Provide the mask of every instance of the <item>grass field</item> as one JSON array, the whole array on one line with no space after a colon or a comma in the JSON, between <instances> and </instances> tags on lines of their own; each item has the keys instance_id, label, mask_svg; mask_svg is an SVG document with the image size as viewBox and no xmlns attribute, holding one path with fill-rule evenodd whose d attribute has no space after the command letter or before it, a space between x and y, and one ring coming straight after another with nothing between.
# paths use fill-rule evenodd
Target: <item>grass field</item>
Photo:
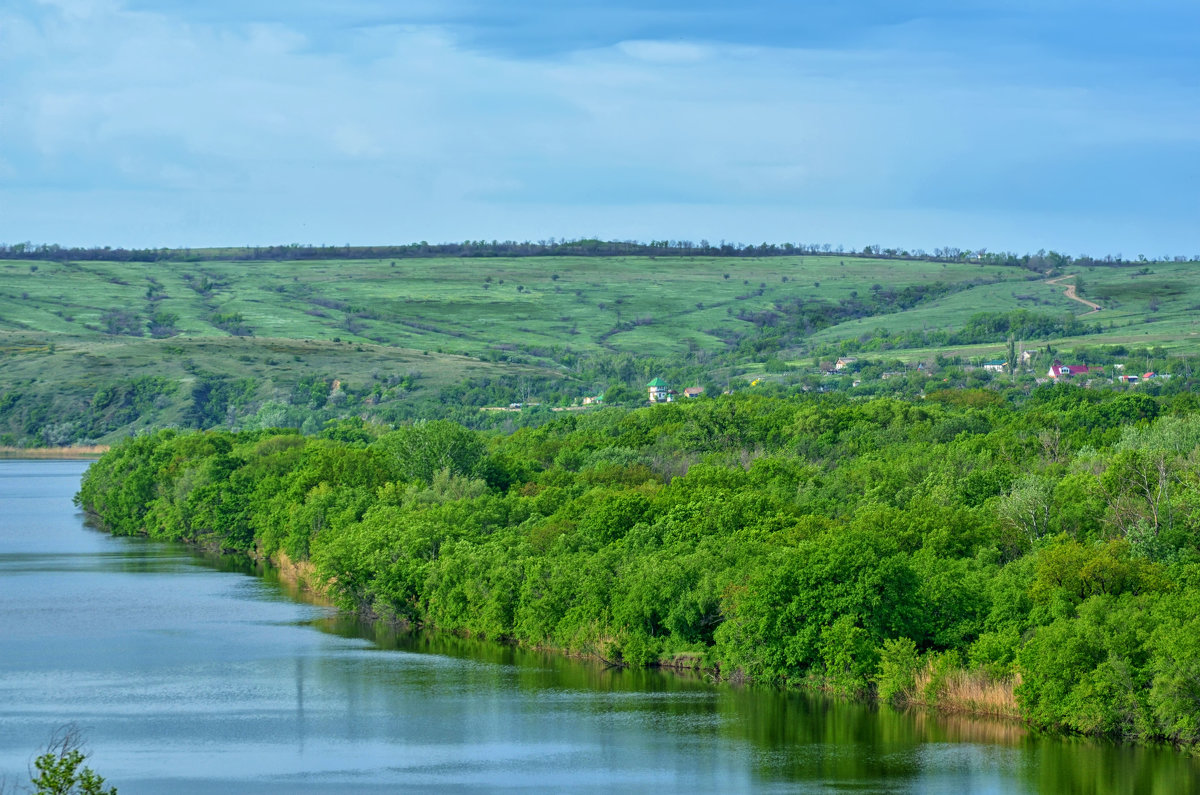
<instances>
[{"instance_id":1,"label":"grass field","mask_svg":"<svg viewBox=\"0 0 1200 795\"><path fill-rule=\"evenodd\" d=\"M1062 286L1043 283L1027 270L965 264L829 257L772 258L494 258L369 261L154 263L0 263L0 330L34 332L85 339L106 337L106 314L116 310L130 314L143 332L155 313L173 314L180 337L228 337L218 318L236 316L254 338L348 341L482 357L493 351L563 347L582 352L605 350L668 355L694 348L723 351L723 339L745 332L752 324L738 317L772 310L779 301L837 301L879 289L943 283L956 286L954 292L905 312L857 319L815 333L815 341L861 336L881 327L889 330L955 328L976 312L1022 308L1053 313L1087 311L1064 296ZM1085 296L1105 306L1095 318L1121 336L1186 336L1193 330L1200 305L1200 274L1195 263L1154 263L1147 268L1095 268L1081 272Z\"/></svg>"},{"instance_id":2,"label":"grass field","mask_svg":"<svg viewBox=\"0 0 1200 795\"><path fill-rule=\"evenodd\" d=\"M717 352L725 347L721 339L744 332L751 325L737 316L769 311L781 300L835 301L869 293L873 286L900 287L941 282L963 286L963 292L914 319L889 316L888 323L951 325L1002 297L1006 305L1069 309L1059 290L1027 284L1029 271L960 263L947 264L831 257L754 258L499 258L263 263L0 263L0 329L80 336L104 335L107 313L117 309L133 314L143 329L154 313L174 314L180 335L190 337L229 335L214 318L239 314L254 337L341 340L452 352L474 357L515 345L525 348L566 346L581 352L600 350L677 354L695 346ZM858 335L871 321L861 321L845 329L828 330L825 335ZM975 281L1000 282L974 287Z\"/></svg>"},{"instance_id":3,"label":"grass field","mask_svg":"<svg viewBox=\"0 0 1200 795\"><path fill-rule=\"evenodd\" d=\"M415 395L471 378L517 374L568 379L579 356L617 354L701 361L723 355L727 363L736 342L758 333L764 317L798 306L832 305L914 287L935 287L935 295L908 309L848 320L789 340L788 358L802 360L811 347L886 331L959 329L976 313L1026 309L1046 314L1083 314L1088 308L1064 296L1064 287L1028 270L967 262L943 263L830 255L759 258L615 257L454 258L277 262L179 262L145 263L0 261L0 371L4 385L83 394L98 383L144 375L164 376L186 388L197 373L260 380L263 400L313 372L358 381L415 373ZM1182 355L1200 352L1200 274L1195 263L1158 263L1080 269L1081 295L1104 307L1083 320L1103 325L1103 333L1055 341L1056 348L1111 343L1161 346ZM1004 350L1001 344L888 351L887 357L913 361L944 353L993 356ZM173 422L181 409L172 407L162 415ZM734 354L746 361L762 361L762 355Z\"/></svg>"},{"instance_id":4,"label":"grass field","mask_svg":"<svg viewBox=\"0 0 1200 795\"><path fill-rule=\"evenodd\" d=\"M815 341L856 337L882 326L890 331L916 329L952 329L976 312L1024 309L1052 313L1070 312L1105 327L1102 334L1056 341L1056 346L1068 350L1074 344L1134 344L1161 345L1180 353L1200 353L1200 266L1196 263L1155 263L1145 275L1132 268L1084 268L1077 274L1084 287L1083 296L1103 306L1102 312L1091 313L1089 308L1064 296L1064 284L1049 284L1042 280L1016 284L1009 281L970 288L896 315L859 319L823 330L812 336ZM920 352L919 356L930 356L947 350L933 349Z\"/></svg>"}]
</instances>

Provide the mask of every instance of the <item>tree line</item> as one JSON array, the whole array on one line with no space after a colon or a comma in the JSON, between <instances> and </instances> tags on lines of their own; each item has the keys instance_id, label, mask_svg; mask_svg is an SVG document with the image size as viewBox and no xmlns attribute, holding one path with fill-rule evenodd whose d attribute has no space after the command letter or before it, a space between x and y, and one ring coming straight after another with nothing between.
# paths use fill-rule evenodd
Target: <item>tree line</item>
<instances>
[{"instance_id":1,"label":"tree line","mask_svg":"<svg viewBox=\"0 0 1200 795\"><path fill-rule=\"evenodd\" d=\"M1200 256L1170 255L1155 259L1141 255L1131 260L1118 253L1096 257L1041 250L1034 253L990 252L986 248L936 247L932 249L889 247L873 244L857 248L839 244L791 242L754 244L701 240L672 239L650 240L551 239L535 241L468 240L457 242L374 245L327 245L297 244L209 248L131 248L104 246L76 247L26 242L11 244L0 243L0 260L148 262L264 261L292 261L338 259L392 259L446 257L601 257L624 256L671 257L741 257L832 256L950 262L966 262L1026 268L1042 273L1072 267L1140 265L1157 261L1199 261Z\"/></svg>"}]
</instances>

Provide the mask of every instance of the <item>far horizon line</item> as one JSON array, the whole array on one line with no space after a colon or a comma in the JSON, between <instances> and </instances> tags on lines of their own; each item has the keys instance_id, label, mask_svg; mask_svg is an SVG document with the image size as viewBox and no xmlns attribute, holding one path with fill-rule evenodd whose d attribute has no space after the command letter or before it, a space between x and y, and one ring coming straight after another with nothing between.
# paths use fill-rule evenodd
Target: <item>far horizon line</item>
<instances>
[{"instance_id":1,"label":"far horizon line","mask_svg":"<svg viewBox=\"0 0 1200 795\"><path fill-rule=\"evenodd\" d=\"M932 249L892 247L872 244L859 248L827 243L771 242L755 243L678 239L651 240L549 237L535 241L468 239L461 241L364 244L288 243L234 245L114 247L109 245L65 246L55 243L0 243L0 259L51 259L74 258L100 260L105 253L137 261L175 260L195 255L210 259L308 259L320 254L340 254L343 259L363 259L382 257L508 256L512 257L562 255L585 256L615 256L637 254L652 256L832 256L943 261L986 261L994 263L1025 264L1036 259L1053 268L1071 264L1100 264L1111 265L1159 262L1200 262L1200 254L1125 257L1123 253L1094 256L1085 253L1074 255L1043 248L1034 253L945 246Z\"/></svg>"}]
</instances>

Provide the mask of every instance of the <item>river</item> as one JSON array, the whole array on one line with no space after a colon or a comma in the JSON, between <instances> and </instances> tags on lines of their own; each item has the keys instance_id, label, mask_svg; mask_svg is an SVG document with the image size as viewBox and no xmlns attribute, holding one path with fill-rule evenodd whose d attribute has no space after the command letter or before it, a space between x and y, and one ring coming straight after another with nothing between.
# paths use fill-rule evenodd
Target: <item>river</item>
<instances>
[{"instance_id":1,"label":"river","mask_svg":"<svg viewBox=\"0 0 1200 795\"><path fill-rule=\"evenodd\" d=\"M448 637L393 635L295 598L276 580L206 558L181 545L111 537L86 528L71 501L86 462L0 460L0 772L11 784L27 779L27 765L59 725L76 723L87 739L91 765L124 795L171 793L493 792L506 790L671 792L1172 793L1200 792L1200 763L1168 748L1150 748L1032 735L1012 723L894 711L764 688L713 685L691 676L608 669L601 665Z\"/></svg>"}]
</instances>

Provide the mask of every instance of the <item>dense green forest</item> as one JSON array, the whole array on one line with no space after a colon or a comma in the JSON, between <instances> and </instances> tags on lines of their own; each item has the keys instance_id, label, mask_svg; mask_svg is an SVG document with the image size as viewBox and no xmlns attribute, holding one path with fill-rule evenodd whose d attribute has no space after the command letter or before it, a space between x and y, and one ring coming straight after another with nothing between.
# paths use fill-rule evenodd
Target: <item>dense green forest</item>
<instances>
[{"instance_id":1,"label":"dense green forest","mask_svg":"<svg viewBox=\"0 0 1200 795\"><path fill-rule=\"evenodd\" d=\"M840 394L775 397L745 394L637 409L560 415L542 425L506 433L471 430L444 420L387 428L356 420L331 422L316 436L289 430L161 432L125 439L90 468L77 499L95 523L113 533L178 539L298 567L343 608L402 624L595 656L619 664L702 667L725 679L820 687L892 701L1017 716L1036 726L1132 739L1163 738L1191 746L1200 741L1200 404L1193 393L1157 396L1056 385L1007 396L988 390L945 390L921 400L856 399Z\"/></svg>"}]
</instances>

